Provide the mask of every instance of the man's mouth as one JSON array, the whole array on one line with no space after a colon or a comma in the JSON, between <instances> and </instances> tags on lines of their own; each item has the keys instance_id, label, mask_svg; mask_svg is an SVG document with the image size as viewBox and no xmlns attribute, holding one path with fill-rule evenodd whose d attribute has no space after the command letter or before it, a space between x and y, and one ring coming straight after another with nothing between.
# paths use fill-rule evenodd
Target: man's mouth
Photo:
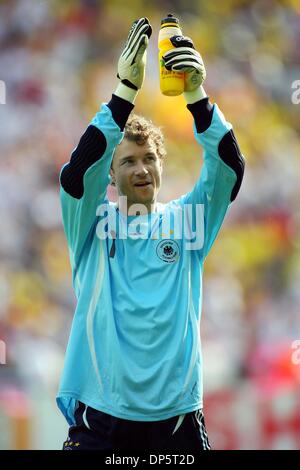
<instances>
[{"instance_id":1,"label":"man's mouth","mask_svg":"<svg viewBox=\"0 0 300 470\"><path fill-rule=\"evenodd\" d=\"M134 184L134 186L141 187L146 187L152 184L152 183L148 181L143 181L145 182L138 182Z\"/></svg>"}]
</instances>

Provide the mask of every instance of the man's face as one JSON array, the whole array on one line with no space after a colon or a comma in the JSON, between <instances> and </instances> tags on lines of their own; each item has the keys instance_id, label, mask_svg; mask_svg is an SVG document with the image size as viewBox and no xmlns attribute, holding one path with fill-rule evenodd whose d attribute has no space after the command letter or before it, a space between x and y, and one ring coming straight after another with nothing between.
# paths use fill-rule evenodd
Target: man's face
<instances>
[{"instance_id":1,"label":"man's face","mask_svg":"<svg viewBox=\"0 0 300 470\"><path fill-rule=\"evenodd\" d=\"M128 207L133 204L142 204L146 206L149 212L151 210L151 206L156 200L161 184L162 166L162 162L157 153L155 145L150 138L145 144L140 145L135 142L124 138L120 145L116 149L111 170L112 181L115 183L119 196L127 196L127 203Z\"/></svg>"}]
</instances>

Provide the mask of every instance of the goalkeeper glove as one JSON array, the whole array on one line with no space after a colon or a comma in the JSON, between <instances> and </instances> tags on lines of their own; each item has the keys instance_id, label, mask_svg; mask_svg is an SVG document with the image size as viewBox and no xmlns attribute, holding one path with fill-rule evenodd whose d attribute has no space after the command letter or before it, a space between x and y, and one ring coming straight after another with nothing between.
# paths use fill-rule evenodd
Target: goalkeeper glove
<instances>
[{"instance_id":1,"label":"goalkeeper glove","mask_svg":"<svg viewBox=\"0 0 300 470\"><path fill-rule=\"evenodd\" d=\"M132 25L123 51L118 62L118 72L117 76L121 81L121 83L134 90L139 90L142 86L145 76L146 55L147 53L146 49L152 32L152 28L147 18L141 18L135 21Z\"/></svg>"},{"instance_id":2,"label":"goalkeeper glove","mask_svg":"<svg viewBox=\"0 0 300 470\"><path fill-rule=\"evenodd\" d=\"M206 70L201 55L195 49L193 42L189 37L179 36L174 36L169 39L174 47L175 48L166 52L163 57L166 69L169 70L185 72L185 85L184 92L193 92L199 88L203 83L206 77Z\"/></svg>"}]
</instances>

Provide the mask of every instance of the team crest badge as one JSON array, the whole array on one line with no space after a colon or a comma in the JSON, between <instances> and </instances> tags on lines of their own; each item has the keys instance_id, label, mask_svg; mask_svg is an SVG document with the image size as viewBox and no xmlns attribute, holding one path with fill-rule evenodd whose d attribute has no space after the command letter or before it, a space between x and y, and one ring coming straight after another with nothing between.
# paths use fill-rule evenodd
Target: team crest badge
<instances>
[{"instance_id":1,"label":"team crest badge","mask_svg":"<svg viewBox=\"0 0 300 470\"><path fill-rule=\"evenodd\" d=\"M157 246L156 251L158 257L165 262L169 263L173 263L177 261L178 261L180 254L180 249L178 244L175 240L169 239L165 240L161 240Z\"/></svg>"}]
</instances>

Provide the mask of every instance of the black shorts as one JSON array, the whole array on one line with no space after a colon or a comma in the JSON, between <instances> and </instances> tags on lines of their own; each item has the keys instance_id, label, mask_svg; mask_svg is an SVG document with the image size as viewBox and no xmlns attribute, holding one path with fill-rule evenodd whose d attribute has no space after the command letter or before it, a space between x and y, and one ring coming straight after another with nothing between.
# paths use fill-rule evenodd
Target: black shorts
<instances>
[{"instance_id":1,"label":"black shorts","mask_svg":"<svg viewBox=\"0 0 300 470\"><path fill-rule=\"evenodd\" d=\"M126 420L114 417L110 415L87 406L79 401L79 405L75 412L75 418L76 424L69 428L68 438L63 445L63 450L100 450L108 452L133 450L146 452L151 451L184 451L197 452L201 450L210 450L210 446L205 425L203 411L199 410L170 418L166 420L146 422Z\"/></svg>"}]
</instances>

